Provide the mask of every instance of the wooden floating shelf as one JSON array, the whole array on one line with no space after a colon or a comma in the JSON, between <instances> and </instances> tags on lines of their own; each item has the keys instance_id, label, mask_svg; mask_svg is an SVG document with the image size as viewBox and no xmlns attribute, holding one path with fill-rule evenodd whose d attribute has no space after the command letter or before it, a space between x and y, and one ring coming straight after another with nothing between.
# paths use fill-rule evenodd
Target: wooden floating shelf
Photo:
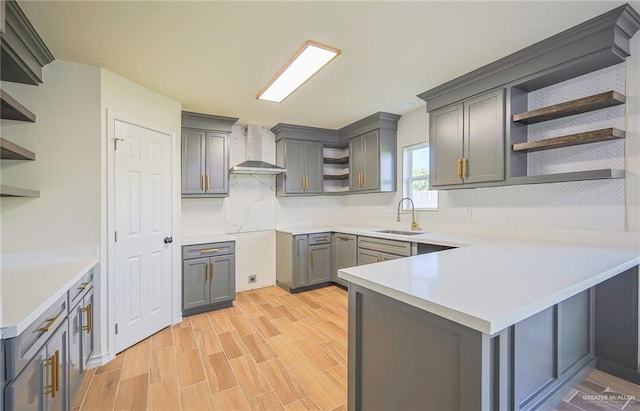
<instances>
[{"instance_id":1,"label":"wooden floating shelf","mask_svg":"<svg viewBox=\"0 0 640 411\"><path fill-rule=\"evenodd\" d=\"M349 164L349 157L345 157L341 158L324 158L323 161L326 164Z\"/></svg>"},{"instance_id":2,"label":"wooden floating shelf","mask_svg":"<svg viewBox=\"0 0 640 411\"><path fill-rule=\"evenodd\" d=\"M592 170L554 174L518 177L514 177L509 180L509 185L530 184L553 183L590 180L607 179L615 179L624 178L626 174L624 169L599 169L597 170Z\"/></svg>"},{"instance_id":3,"label":"wooden floating shelf","mask_svg":"<svg viewBox=\"0 0 640 411\"><path fill-rule=\"evenodd\" d=\"M326 180L348 180L349 178L349 174L344 174L342 175L325 175L322 177Z\"/></svg>"},{"instance_id":4,"label":"wooden floating shelf","mask_svg":"<svg viewBox=\"0 0 640 411\"><path fill-rule=\"evenodd\" d=\"M626 96L614 91L610 91L578 99L563 103L539 109L512 115L512 121L523 124L533 124L592 111L617 105L624 104L626 100Z\"/></svg>"},{"instance_id":5,"label":"wooden floating shelf","mask_svg":"<svg viewBox=\"0 0 640 411\"><path fill-rule=\"evenodd\" d=\"M3 90L0 90L0 97L1 103L0 118L5 119L21 121L34 122L36 121L36 115L29 110Z\"/></svg>"},{"instance_id":6,"label":"wooden floating shelf","mask_svg":"<svg viewBox=\"0 0 640 411\"><path fill-rule=\"evenodd\" d=\"M0 137L0 159L19 160L28 160L32 161L36 159L36 154L12 142Z\"/></svg>"},{"instance_id":7,"label":"wooden floating shelf","mask_svg":"<svg viewBox=\"0 0 640 411\"><path fill-rule=\"evenodd\" d=\"M22 188L4 185L0 185L0 197L19 197L40 198L40 191Z\"/></svg>"},{"instance_id":8,"label":"wooden floating shelf","mask_svg":"<svg viewBox=\"0 0 640 411\"><path fill-rule=\"evenodd\" d=\"M625 131L614 128L607 128L598 130L568 135L529 142L514 144L512 148L515 153L520 151L531 152L558 148L599 142L625 138Z\"/></svg>"}]
</instances>

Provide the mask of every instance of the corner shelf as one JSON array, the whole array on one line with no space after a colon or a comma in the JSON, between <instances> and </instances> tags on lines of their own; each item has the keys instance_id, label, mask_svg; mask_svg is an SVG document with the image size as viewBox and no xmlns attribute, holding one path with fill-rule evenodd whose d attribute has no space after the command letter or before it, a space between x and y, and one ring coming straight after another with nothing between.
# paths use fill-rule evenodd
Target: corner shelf
<instances>
[{"instance_id":1,"label":"corner shelf","mask_svg":"<svg viewBox=\"0 0 640 411\"><path fill-rule=\"evenodd\" d=\"M348 180L349 178L349 174L335 175L325 175L327 174L323 175L323 179L328 180Z\"/></svg>"},{"instance_id":2,"label":"corner shelf","mask_svg":"<svg viewBox=\"0 0 640 411\"><path fill-rule=\"evenodd\" d=\"M15 120L19 121L34 122L36 121L36 115L29 110L3 90L0 90L0 97L1 103L0 118L3 119Z\"/></svg>"},{"instance_id":3,"label":"corner shelf","mask_svg":"<svg viewBox=\"0 0 640 411\"><path fill-rule=\"evenodd\" d=\"M337 158L325 158L327 157L323 158L323 163L326 164L349 164L349 157Z\"/></svg>"},{"instance_id":4,"label":"corner shelf","mask_svg":"<svg viewBox=\"0 0 640 411\"><path fill-rule=\"evenodd\" d=\"M5 159L12 160L23 160L34 161L36 158L36 154L12 142L0 137L0 159L5 160Z\"/></svg>"},{"instance_id":5,"label":"corner shelf","mask_svg":"<svg viewBox=\"0 0 640 411\"><path fill-rule=\"evenodd\" d=\"M562 182L568 182L589 180L616 179L625 178L626 173L624 169L599 169L595 170L572 172L531 176L513 177L509 179L509 185L530 184L555 183Z\"/></svg>"},{"instance_id":6,"label":"corner shelf","mask_svg":"<svg viewBox=\"0 0 640 411\"><path fill-rule=\"evenodd\" d=\"M562 136L535 141L513 144L512 150L515 152L531 152L558 148L599 142L625 138L625 131L615 128L608 128L598 130Z\"/></svg>"},{"instance_id":7,"label":"corner shelf","mask_svg":"<svg viewBox=\"0 0 640 411\"><path fill-rule=\"evenodd\" d=\"M40 191L22 188L4 185L0 185L0 197L18 197L39 198L40 196Z\"/></svg>"},{"instance_id":8,"label":"corner shelf","mask_svg":"<svg viewBox=\"0 0 640 411\"><path fill-rule=\"evenodd\" d=\"M551 120L588 112L618 105L625 103L626 97L618 92L612 91L606 92L546 107L513 115L511 120L514 122L528 125Z\"/></svg>"}]
</instances>

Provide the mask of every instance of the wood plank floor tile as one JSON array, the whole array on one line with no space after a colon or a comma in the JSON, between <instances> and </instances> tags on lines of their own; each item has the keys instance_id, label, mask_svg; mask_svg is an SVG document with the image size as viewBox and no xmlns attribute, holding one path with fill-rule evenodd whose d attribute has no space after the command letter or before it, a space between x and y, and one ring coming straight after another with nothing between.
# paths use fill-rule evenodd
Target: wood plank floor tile
<instances>
[{"instance_id":1,"label":"wood plank floor tile","mask_svg":"<svg viewBox=\"0 0 640 411\"><path fill-rule=\"evenodd\" d=\"M189 351L179 351L175 353L176 357L177 373L178 377L179 387L183 388L205 381L205 375L201 359L197 348Z\"/></svg>"},{"instance_id":2,"label":"wood plank floor tile","mask_svg":"<svg viewBox=\"0 0 640 411\"><path fill-rule=\"evenodd\" d=\"M189 351L197 348L192 328L190 327L184 327L177 329L173 329L173 336L174 338L176 351Z\"/></svg>"},{"instance_id":3,"label":"wood plank floor tile","mask_svg":"<svg viewBox=\"0 0 640 411\"><path fill-rule=\"evenodd\" d=\"M146 339L133 346L126 350L121 378L126 379L140 375L146 374L149 372L150 362L150 354L151 344L149 339Z\"/></svg>"},{"instance_id":4,"label":"wood plank floor tile","mask_svg":"<svg viewBox=\"0 0 640 411\"><path fill-rule=\"evenodd\" d=\"M279 318L271 321L281 332L290 341L294 341L307 336L295 325L296 323L290 321L286 318Z\"/></svg>"},{"instance_id":5,"label":"wood plank floor tile","mask_svg":"<svg viewBox=\"0 0 640 411\"><path fill-rule=\"evenodd\" d=\"M174 349L171 345L157 349L151 350L149 378L149 382L152 383L171 380L177 378L177 372L176 359Z\"/></svg>"},{"instance_id":6,"label":"wood plank floor tile","mask_svg":"<svg viewBox=\"0 0 640 411\"><path fill-rule=\"evenodd\" d=\"M265 338L274 337L272 336L280 335L281 333L278 328L274 326L270 320L264 316L259 316L261 317L252 318L251 322L261 335Z\"/></svg>"},{"instance_id":7,"label":"wood plank floor tile","mask_svg":"<svg viewBox=\"0 0 640 411\"><path fill-rule=\"evenodd\" d=\"M616 407L607 403L603 401L597 401L591 400L586 397L586 393L579 392L568 402L586 411L620 411L621 408Z\"/></svg>"},{"instance_id":8,"label":"wood plank floor tile","mask_svg":"<svg viewBox=\"0 0 640 411\"><path fill-rule=\"evenodd\" d=\"M257 363L259 363L275 357L276 356L264 339L260 334L256 333L241 337L244 343L251 355Z\"/></svg>"},{"instance_id":9,"label":"wood plank floor tile","mask_svg":"<svg viewBox=\"0 0 640 411\"><path fill-rule=\"evenodd\" d=\"M252 321L249 320L249 318L243 315L237 315L229 316L229 319L233 325L238 334L242 336L255 333L257 332L256 328L252 325Z\"/></svg>"},{"instance_id":10,"label":"wood plank floor tile","mask_svg":"<svg viewBox=\"0 0 640 411\"><path fill-rule=\"evenodd\" d=\"M201 313L203 314L192 315L188 317L191 323L191 328L194 330L205 330L212 329L212 327L208 317L206 313Z\"/></svg>"},{"instance_id":11,"label":"wood plank floor tile","mask_svg":"<svg viewBox=\"0 0 640 411\"><path fill-rule=\"evenodd\" d=\"M329 337L334 340L336 340L345 344L347 343L347 332L345 328L340 327L332 321L327 321L317 324L317 327Z\"/></svg>"},{"instance_id":12,"label":"wood plank floor tile","mask_svg":"<svg viewBox=\"0 0 640 411\"><path fill-rule=\"evenodd\" d=\"M220 352L220 353L213 354L203 359L204 366L207 379L208 380L211 393L216 393L233 387L238 385L238 382L224 353Z\"/></svg>"},{"instance_id":13,"label":"wood plank floor tile","mask_svg":"<svg viewBox=\"0 0 640 411\"><path fill-rule=\"evenodd\" d=\"M211 395L207 382L203 382L198 384L197 384L181 389L180 392L181 407L183 411L195 411L210 410L214 409Z\"/></svg>"},{"instance_id":14,"label":"wood plank floor tile","mask_svg":"<svg viewBox=\"0 0 640 411\"><path fill-rule=\"evenodd\" d=\"M214 330L217 334L219 334L235 330L235 329L229 319L228 315L222 310L218 310L213 312L207 313L207 315Z\"/></svg>"},{"instance_id":15,"label":"wood plank floor tile","mask_svg":"<svg viewBox=\"0 0 640 411\"><path fill-rule=\"evenodd\" d=\"M291 342L283 335L279 335L267 339L266 341L274 352L282 361L286 366L291 367L307 361L307 357Z\"/></svg>"},{"instance_id":16,"label":"wood plank floor tile","mask_svg":"<svg viewBox=\"0 0 640 411\"><path fill-rule=\"evenodd\" d=\"M286 405L297 401L307 396L307 392L297 380L297 379L293 377L279 359L275 358L258 364L260 369L272 386L274 391L283 405Z\"/></svg>"},{"instance_id":17,"label":"wood plank floor tile","mask_svg":"<svg viewBox=\"0 0 640 411\"><path fill-rule=\"evenodd\" d=\"M324 374L334 382L339 385L343 388L344 392L347 392L347 378L348 378L347 374L347 370L344 366L339 364L334 367L329 368L323 371Z\"/></svg>"},{"instance_id":18,"label":"wood plank floor tile","mask_svg":"<svg viewBox=\"0 0 640 411\"><path fill-rule=\"evenodd\" d=\"M598 370L594 370L586 379L602 386L614 388L626 394L635 396L636 399L640 399L640 386L614 376L603 372Z\"/></svg>"},{"instance_id":19,"label":"wood plank floor tile","mask_svg":"<svg viewBox=\"0 0 640 411\"><path fill-rule=\"evenodd\" d=\"M294 322L300 320L304 318L304 314L300 312L295 308L288 305L282 305L277 307L278 311L279 311L287 318L291 321Z\"/></svg>"},{"instance_id":20,"label":"wood plank floor tile","mask_svg":"<svg viewBox=\"0 0 640 411\"><path fill-rule=\"evenodd\" d=\"M281 312L269 303L264 303L266 304L261 304L259 307L263 312L268 319L272 320L274 319L283 317L283 316L282 312Z\"/></svg>"},{"instance_id":21,"label":"wood plank floor tile","mask_svg":"<svg viewBox=\"0 0 640 411\"><path fill-rule=\"evenodd\" d=\"M222 346L213 328L208 330L198 330L194 331L194 333L198 349L201 357L205 357L209 355L223 351Z\"/></svg>"},{"instance_id":22,"label":"wood plank floor tile","mask_svg":"<svg viewBox=\"0 0 640 411\"><path fill-rule=\"evenodd\" d=\"M322 331L317 328L318 322L314 323L309 322L306 320L301 320L294 323L303 333L307 337L311 339L318 344L322 344L331 340L332 339Z\"/></svg>"},{"instance_id":23,"label":"wood plank floor tile","mask_svg":"<svg viewBox=\"0 0 640 411\"><path fill-rule=\"evenodd\" d=\"M115 409L120 410L147 410L147 400L149 380L149 374L145 374L126 379L122 379L120 383L116 400Z\"/></svg>"},{"instance_id":24,"label":"wood plank floor tile","mask_svg":"<svg viewBox=\"0 0 640 411\"><path fill-rule=\"evenodd\" d=\"M295 295L291 294L285 294L287 295L282 295L278 297L286 304L290 307L298 307L304 305L304 303L298 299Z\"/></svg>"},{"instance_id":25,"label":"wood plank floor tile","mask_svg":"<svg viewBox=\"0 0 640 411\"><path fill-rule=\"evenodd\" d=\"M561 403L557 405L554 409L556 411L584 411L583 409L576 406L572 404L562 401Z\"/></svg>"},{"instance_id":26,"label":"wood plank floor tile","mask_svg":"<svg viewBox=\"0 0 640 411\"><path fill-rule=\"evenodd\" d=\"M258 305L259 306L263 304L266 304L267 302L260 293L253 292L249 292L248 295L248 297L253 303Z\"/></svg>"},{"instance_id":27,"label":"wood plank floor tile","mask_svg":"<svg viewBox=\"0 0 640 411\"><path fill-rule=\"evenodd\" d=\"M347 405L346 403L339 406L337 407L332 410L333 411L346 411L348 410Z\"/></svg>"},{"instance_id":28,"label":"wood plank floor tile","mask_svg":"<svg viewBox=\"0 0 640 411\"><path fill-rule=\"evenodd\" d=\"M322 306L322 305L318 303L315 299L305 293L300 293L302 294L298 294L300 301L301 301L310 308L315 310L315 309L323 307Z\"/></svg>"},{"instance_id":29,"label":"wood plank floor tile","mask_svg":"<svg viewBox=\"0 0 640 411\"><path fill-rule=\"evenodd\" d=\"M245 347L245 346L240 337L236 331L230 331L230 332L219 334L218 337L221 344L228 359L235 358L244 355L249 353Z\"/></svg>"},{"instance_id":30,"label":"wood plank floor tile","mask_svg":"<svg viewBox=\"0 0 640 411\"><path fill-rule=\"evenodd\" d=\"M148 408L150 411L161 410L179 410L181 406L177 379L170 380L151 383L149 387L148 398Z\"/></svg>"},{"instance_id":31,"label":"wood plank floor tile","mask_svg":"<svg viewBox=\"0 0 640 411\"><path fill-rule=\"evenodd\" d=\"M340 364L347 365L347 353L348 351L347 346L335 340L331 340L325 343L319 344L321 348L327 352L330 355Z\"/></svg>"},{"instance_id":32,"label":"wood plank floor tile","mask_svg":"<svg viewBox=\"0 0 640 411\"><path fill-rule=\"evenodd\" d=\"M263 297L267 303L276 308L283 305L285 303L274 293L270 293L266 294L263 294Z\"/></svg>"},{"instance_id":33,"label":"wood plank floor tile","mask_svg":"<svg viewBox=\"0 0 640 411\"><path fill-rule=\"evenodd\" d=\"M173 332L171 328L167 327L162 330L151 336L151 350L159 348L173 345Z\"/></svg>"},{"instance_id":34,"label":"wood plank floor tile","mask_svg":"<svg viewBox=\"0 0 640 411\"><path fill-rule=\"evenodd\" d=\"M322 308L326 308L331 310L334 311L338 311L343 310L347 308L346 304L341 304L341 303L332 298L327 298L325 295L322 299ZM346 303L346 299L345 302Z\"/></svg>"},{"instance_id":35,"label":"wood plank floor tile","mask_svg":"<svg viewBox=\"0 0 640 411\"><path fill-rule=\"evenodd\" d=\"M324 318L318 313L317 313L312 309L307 306L302 305L302 306L297 307L297 309L303 316L303 320L309 321L313 324L317 324L323 322Z\"/></svg>"},{"instance_id":36,"label":"wood plank floor tile","mask_svg":"<svg viewBox=\"0 0 640 411\"><path fill-rule=\"evenodd\" d=\"M115 358L108 363L103 366L99 367L94 371L97 375L113 371L122 369L124 362L125 355L126 351L120 353L115 356Z\"/></svg>"},{"instance_id":37,"label":"wood plank floor tile","mask_svg":"<svg viewBox=\"0 0 640 411\"><path fill-rule=\"evenodd\" d=\"M263 315L262 311L259 309L258 305L252 302L250 302L246 303L238 304L237 307L241 310L242 314L249 318L253 318L258 317Z\"/></svg>"},{"instance_id":38,"label":"wood plank floor tile","mask_svg":"<svg viewBox=\"0 0 640 411\"><path fill-rule=\"evenodd\" d=\"M346 392L340 385L336 384L310 364L302 364L291 368L291 372L302 385L312 398L319 406L322 409L330 410L341 405L345 402Z\"/></svg>"},{"instance_id":39,"label":"wood plank floor tile","mask_svg":"<svg viewBox=\"0 0 640 411\"><path fill-rule=\"evenodd\" d=\"M232 369L246 398L252 398L268 392L272 390L271 386L264 376L262 374L257 364L251 356L248 355L239 357L229 360Z\"/></svg>"},{"instance_id":40,"label":"wood plank floor tile","mask_svg":"<svg viewBox=\"0 0 640 411\"><path fill-rule=\"evenodd\" d=\"M263 394L249 399L248 402L251 410L266 411L276 411L284 409L282 405L273 391L268 392Z\"/></svg>"},{"instance_id":41,"label":"wood plank floor tile","mask_svg":"<svg viewBox=\"0 0 640 411\"><path fill-rule=\"evenodd\" d=\"M249 404L247 402L242 392L239 387L235 387L228 390L214 394L213 399L214 405L216 410L235 411L246 410L250 410Z\"/></svg>"},{"instance_id":42,"label":"wood plank floor tile","mask_svg":"<svg viewBox=\"0 0 640 411\"><path fill-rule=\"evenodd\" d=\"M325 307L323 307L316 310L316 312L327 320L333 322L337 325L342 327L346 329L348 318L347 311L343 309L344 310L336 311L332 310Z\"/></svg>"},{"instance_id":43,"label":"wood plank floor tile","mask_svg":"<svg viewBox=\"0 0 640 411\"><path fill-rule=\"evenodd\" d=\"M71 409L79 409L82 405L86 396L90 384L92 379L96 372L96 368L88 369L82 379L79 387L77 391L72 400Z\"/></svg>"},{"instance_id":44,"label":"wood plank floor tile","mask_svg":"<svg viewBox=\"0 0 640 411\"><path fill-rule=\"evenodd\" d=\"M237 293L236 296L235 302L238 303L250 302L251 301L249 297L248 296L248 292L239 292L241 293Z\"/></svg>"},{"instance_id":45,"label":"wood plank floor tile","mask_svg":"<svg viewBox=\"0 0 640 411\"><path fill-rule=\"evenodd\" d=\"M307 411L320 410L320 409L310 396L309 396L299 400L284 407L285 411Z\"/></svg>"},{"instance_id":46,"label":"wood plank floor tile","mask_svg":"<svg viewBox=\"0 0 640 411\"><path fill-rule=\"evenodd\" d=\"M82 409L87 410L110 410L114 408L118 388L122 371L122 369L116 370L100 374L95 374L92 379L85 399L82 406Z\"/></svg>"},{"instance_id":47,"label":"wood plank floor tile","mask_svg":"<svg viewBox=\"0 0 640 411\"><path fill-rule=\"evenodd\" d=\"M313 364L320 372L328 368L338 365L337 361L315 343L311 339L307 337L294 342L293 344L307 357L309 363Z\"/></svg>"}]
</instances>

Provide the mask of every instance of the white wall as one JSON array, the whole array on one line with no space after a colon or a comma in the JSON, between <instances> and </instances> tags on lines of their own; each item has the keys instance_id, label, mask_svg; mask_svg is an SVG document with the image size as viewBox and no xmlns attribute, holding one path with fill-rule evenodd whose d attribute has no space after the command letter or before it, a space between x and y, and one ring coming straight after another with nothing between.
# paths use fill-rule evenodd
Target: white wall
<instances>
[{"instance_id":1,"label":"white wall","mask_svg":"<svg viewBox=\"0 0 640 411\"><path fill-rule=\"evenodd\" d=\"M1 198L0 203L2 253L39 250L98 244L100 237L100 129L100 70L95 67L57 60L43 68L44 84L35 86L4 82L1 87L37 115L36 122L30 123L2 120L2 136L36 153L36 161L3 160L1 164L2 184L10 185L40 190L40 198Z\"/></svg>"},{"instance_id":2,"label":"white wall","mask_svg":"<svg viewBox=\"0 0 640 411\"><path fill-rule=\"evenodd\" d=\"M181 274L182 270L180 244L181 229L180 176L180 147L181 103L171 99L111 72L100 68L100 87L101 95L99 111L99 120L101 136L99 151L101 168L100 175L102 201L100 205L101 236L100 241L103 266L99 287L97 287L98 299L96 316L100 319L100 332L97 336L99 342L96 347L96 355L106 357L109 335L106 331L107 325L114 321L108 316L115 313L114 305L107 311L108 294L106 269L108 236L107 223L107 153L113 146L112 141L108 141L107 127L108 113L115 113L144 126L174 134L173 143L173 180L172 184L173 194L173 235L176 246L173 250L174 291L172 304L174 321L181 318Z\"/></svg>"},{"instance_id":3,"label":"white wall","mask_svg":"<svg viewBox=\"0 0 640 411\"><path fill-rule=\"evenodd\" d=\"M640 33L636 33L631 40L631 56L627 58L626 105L627 114L626 135L626 167L627 171L626 186L626 227L628 231L637 232L640 238Z\"/></svg>"}]
</instances>

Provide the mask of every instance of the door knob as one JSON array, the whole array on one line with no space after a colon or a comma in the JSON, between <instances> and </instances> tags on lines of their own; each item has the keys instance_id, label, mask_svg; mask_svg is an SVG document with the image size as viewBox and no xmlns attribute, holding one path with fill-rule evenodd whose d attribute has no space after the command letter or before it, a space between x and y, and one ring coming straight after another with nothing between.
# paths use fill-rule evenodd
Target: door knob
<instances>
[{"instance_id":1,"label":"door knob","mask_svg":"<svg viewBox=\"0 0 640 411\"><path fill-rule=\"evenodd\" d=\"M165 236L164 241L165 244L169 244L173 242L173 238L171 237L166 237Z\"/></svg>"}]
</instances>

